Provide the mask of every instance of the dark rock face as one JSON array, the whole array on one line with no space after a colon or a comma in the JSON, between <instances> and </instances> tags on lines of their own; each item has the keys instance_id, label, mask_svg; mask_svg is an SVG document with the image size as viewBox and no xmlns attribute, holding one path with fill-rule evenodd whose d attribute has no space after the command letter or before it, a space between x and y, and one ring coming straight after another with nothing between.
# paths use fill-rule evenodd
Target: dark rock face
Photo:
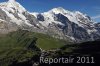
<instances>
[{"instance_id":1,"label":"dark rock face","mask_svg":"<svg viewBox=\"0 0 100 66\"><path fill-rule=\"evenodd\" d=\"M40 14L39 15L38 13L37 18L39 21L44 21L44 16Z\"/></svg>"},{"instance_id":2,"label":"dark rock face","mask_svg":"<svg viewBox=\"0 0 100 66\"><path fill-rule=\"evenodd\" d=\"M55 21L59 21L66 25L67 25L67 22L69 22L68 18L65 16L59 13L60 14L55 14L55 18L54 19Z\"/></svg>"},{"instance_id":3,"label":"dark rock face","mask_svg":"<svg viewBox=\"0 0 100 66\"><path fill-rule=\"evenodd\" d=\"M72 26L72 30L73 36L77 38L77 40L83 40L81 41L89 40L91 38L88 34L86 30L83 28L78 26L77 24L73 23Z\"/></svg>"},{"instance_id":4,"label":"dark rock face","mask_svg":"<svg viewBox=\"0 0 100 66\"><path fill-rule=\"evenodd\" d=\"M38 20L32 15L26 12L23 12L23 14L26 18L26 20L28 20L30 24L35 25L35 27L37 23L38 25Z\"/></svg>"},{"instance_id":5,"label":"dark rock face","mask_svg":"<svg viewBox=\"0 0 100 66\"><path fill-rule=\"evenodd\" d=\"M59 27L59 28L63 29L63 33L66 35L75 37L77 42L78 40L82 41L89 40L91 38L88 34L86 30L84 28L80 27L76 24L73 22L71 23L68 18L61 14L57 14L55 20L62 22L65 26L63 28Z\"/></svg>"}]
</instances>

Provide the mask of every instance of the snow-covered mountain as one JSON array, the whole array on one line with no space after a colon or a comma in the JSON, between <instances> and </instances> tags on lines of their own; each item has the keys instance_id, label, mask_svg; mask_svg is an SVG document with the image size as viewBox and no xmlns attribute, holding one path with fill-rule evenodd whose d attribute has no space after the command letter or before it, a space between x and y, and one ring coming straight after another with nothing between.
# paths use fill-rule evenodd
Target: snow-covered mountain
<instances>
[{"instance_id":1,"label":"snow-covered mountain","mask_svg":"<svg viewBox=\"0 0 100 66\"><path fill-rule=\"evenodd\" d=\"M88 41L93 40L100 39L100 26L96 26L98 27L94 26L97 24L98 25L95 21L94 23L93 21L90 17L85 14L81 13L82 12L76 11L72 12L64 9L61 7L57 7L59 8L55 8L47 12L41 13L33 13L33 14L39 21L44 27L48 28L49 32L50 33L57 37L57 36L63 39L67 37L71 39L72 40L81 42L79 41Z\"/></svg>"},{"instance_id":2,"label":"snow-covered mountain","mask_svg":"<svg viewBox=\"0 0 100 66\"><path fill-rule=\"evenodd\" d=\"M22 6L17 2L14 0L8 0L10 1L0 3L0 19L7 23L12 24L13 24L17 25L12 27L18 29L20 26L20 28L25 29L31 30L35 28L39 28L40 26L37 19L32 15ZM9 30L11 29L9 28L8 28ZM18 28L16 28L17 26Z\"/></svg>"},{"instance_id":3,"label":"snow-covered mountain","mask_svg":"<svg viewBox=\"0 0 100 66\"><path fill-rule=\"evenodd\" d=\"M19 28L25 30L33 31L36 32L43 33L47 34L56 38L62 39L66 39L67 41L67 39L79 42L84 41L88 41L93 40L100 39L100 24L95 22L93 22L91 18L85 14L81 13L82 12L76 11L72 12L64 9L60 7L56 8L53 9L47 12L41 13L34 13L36 12L32 13L28 12L26 9L17 2L14 0L9 0L9 1L1 3L0 4L0 33L7 33L9 32L18 30Z\"/></svg>"}]
</instances>

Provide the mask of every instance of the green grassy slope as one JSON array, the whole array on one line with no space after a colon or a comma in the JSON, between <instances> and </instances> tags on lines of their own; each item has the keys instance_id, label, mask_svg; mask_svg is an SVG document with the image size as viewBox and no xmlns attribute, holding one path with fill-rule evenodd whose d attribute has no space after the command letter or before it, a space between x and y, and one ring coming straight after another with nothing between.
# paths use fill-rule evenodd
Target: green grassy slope
<instances>
[{"instance_id":1,"label":"green grassy slope","mask_svg":"<svg viewBox=\"0 0 100 66\"><path fill-rule=\"evenodd\" d=\"M38 38L37 42L36 46L37 44L37 47L42 48L44 50L49 50L56 49L60 48L66 44L69 44L71 42L67 41L66 41L54 38L47 35L38 33L34 33L34 36Z\"/></svg>"},{"instance_id":2,"label":"green grassy slope","mask_svg":"<svg viewBox=\"0 0 100 66\"><path fill-rule=\"evenodd\" d=\"M40 51L38 51L40 47L41 48L44 50L50 50L60 48L66 44L67 42L67 41L56 39L44 34L36 33L25 31L20 30L18 31L12 32L6 35L0 34L0 66L9 66L7 65L12 64L12 62L16 61L18 63L25 62L29 60L31 60L32 57L37 56L39 55Z\"/></svg>"},{"instance_id":3,"label":"green grassy slope","mask_svg":"<svg viewBox=\"0 0 100 66\"><path fill-rule=\"evenodd\" d=\"M17 32L13 32L6 35L0 35L0 66L9 66L7 65L12 64L13 61L17 61L18 63L23 62L24 62L31 59L33 56L38 54L37 50L36 52L37 49L35 45L37 39L34 37L33 36L30 32L24 31L15 31ZM33 50L34 47L35 50Z\"/></svg>"}]
</instances>

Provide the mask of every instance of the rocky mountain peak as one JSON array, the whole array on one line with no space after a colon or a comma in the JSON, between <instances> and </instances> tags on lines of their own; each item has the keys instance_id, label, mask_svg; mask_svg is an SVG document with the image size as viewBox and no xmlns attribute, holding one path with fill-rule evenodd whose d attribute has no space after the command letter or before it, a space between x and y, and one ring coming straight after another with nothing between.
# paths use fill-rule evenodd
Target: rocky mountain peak
<instances>
[{"instance_id":1,"label":"rocky mountain peak","mask_svg":"<svg viewBox=\"0 0 100 66\"><path fill-rule=\"evenodd\" d=\"M14 0L9 0L8 2L4 2L0 3L0 8L3 8L1 9L7 11L5 10L9 11L13 12L12 11L14 12L15 10L21 13L25 11L26 11L26 9L16 1Z\"/></svg>"},{"instance_id":2,"label":"rocky mountain peak","mask_svg":"<svg viewBox=\"0 0 100 66\"><path fill-rule=\"evenodd\" d=\"M14 0L8 0L10 1L0 3L0 17L1 15L0 19L4 20L4 22L5 20L7 24L10 23L11 28L12 26L11 25L12 23L16 25L15 28L17 26L18 29L20 27L22 29L29 29L30 27L34 27L32 29L38 26L37 25L38 22L36 18L27 11L21 4ZM37 21L37 22L36 23L36 21ZM40 24L38 24L38 25L39 25Z\"/></svg>"},{"instance_id":3,"label":"rocky mountain peak","mask_svg":"<svg viewBox=\"0 0 100 66\"><path fill-rule=\"evenodd\" d=\"M61 7L56 7L58 8L54 8L49 11L50 13L59 14L59 13L63 14L70 13L70 11L66 10L65 9Z\"/></svg>"}]
</instances>

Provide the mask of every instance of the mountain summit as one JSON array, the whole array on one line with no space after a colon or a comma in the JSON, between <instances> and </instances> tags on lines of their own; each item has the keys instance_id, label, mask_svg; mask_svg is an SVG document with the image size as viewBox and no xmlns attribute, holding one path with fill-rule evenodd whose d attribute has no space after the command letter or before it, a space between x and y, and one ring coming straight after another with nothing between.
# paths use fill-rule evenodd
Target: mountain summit
<instances>
[{"instance_id":1,"label":"mountain summit","mask_svg":"<svg viewBox=\"0 0 100 66\"><path fill-rule=\"evenodd\" d=\"M27 11L24 7L14 0L9 0L9 1L1 3L0 4L0 13L1 17L0 18L3 22L1 23L4 23L5 22L7 26L6 27L8 28L4 28L4 30L2 28L2 31L0 31L1 33L3 30L3 34L5 29L6 30L8 30L5 32L9 32L11 30L12 32L11 28L14 28L12 29L17 30L19 28L26 30L30 29L31 30L30 28L35 29L33 28L37 28L37 23L39 25L36 18ZM11 25L12 24L14 25Z\"/></svg>"},{"instance_id":2,"label":"mountain summit","mask_svg":"<svg viewBox=\"0 0 100 66\"><path fill-rule=\"evenodd\" d=\"M89 16L78 11L74 11L72 12L65 9L61 7L57 7L59 8L54 8L48 11L49 12L39 13L33 13L33 14L39 21L44 27L48 28L50 32L48 33L51 35L55 36L57 38L65 39L66 37L71 39L72 40L77 42L80 41L78 42L85 41L89 41L93 40L100 39L99 36L100 38L100 27L98 27L98 30L95 25L98 24L92 20L90 16L89 18Z\"/></svg>"},{"instance_id":3,"label":"mountain summit","mask_svg":"<svg viewBox=\"0 0 100 66\"><path fill-rule=\"evenodd\" d=\"M68 39L72 41L79 42L88 41L92 41L98 39L100 39L100 28L98 23L93 22L93 21L90 17L85 14L81 13L82 12L76 11L72 12L65 9L61 7L56 8L52 8L54 9L47 11L49 12L39 13L31 13L27 11L24 7L14 0L10 0L7 2L0 3L0 17L1 15L0 20L0 33L7 33L18 30L19 29L31 31L36 32L47 34L51 36L56 38L63 39L67 40Z\"/></svg>"}]
</instances>

